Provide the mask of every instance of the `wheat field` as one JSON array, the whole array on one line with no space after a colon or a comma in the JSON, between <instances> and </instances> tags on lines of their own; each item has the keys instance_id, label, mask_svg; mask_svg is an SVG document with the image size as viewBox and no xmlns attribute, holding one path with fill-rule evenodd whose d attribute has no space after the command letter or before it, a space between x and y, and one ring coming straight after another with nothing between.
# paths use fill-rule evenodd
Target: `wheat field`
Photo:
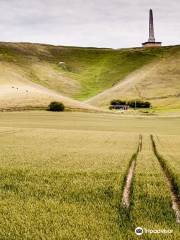
<instances>
[{"instance_id":1,"label":"wheat field","mask_svg":"<svg viewBox=\"0 0 180 240\"><path fill-rule=\"evenodd\" d=\"M158 151L166 161L166 166L174 177L177 188L176 194L179 194L180 181L179 172L179 155L180 129L179 118L151 117L123 117L111 114L67 112L63 113L54 113L39 111L35 112L22 112L0 113L0 201L0 239L6 240L17 239L30 240L49 239L53 240L70 239L95 240L124 239L138 239L133 230L139 226L149 229L171 229L174 233L165 235L149 234L144 234L142 239L180 239L179 225L176 221L176 217L171 205L171 191L163 171L153 151L152 143L150 135L152 134ZM137 156L130 197L130 206L127 210L122 204L122 196L132 156L136 153L139 141L139 135L142 135L142 147Z\"/></svg>"}]
</instances>

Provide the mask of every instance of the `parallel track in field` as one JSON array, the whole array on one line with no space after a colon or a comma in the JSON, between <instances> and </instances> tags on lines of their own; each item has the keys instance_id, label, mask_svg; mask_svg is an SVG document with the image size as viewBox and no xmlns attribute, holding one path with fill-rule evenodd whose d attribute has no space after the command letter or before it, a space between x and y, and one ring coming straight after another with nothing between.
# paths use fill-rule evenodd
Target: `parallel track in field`
<instances>
[{"instance_id":1,"label":"parallel track in field","mask_svg":"<svg viewBox=\"0 0 180 240\"><path fill-rule=\"evenodd\" d=\"M176 183L176 181L172 173L169 169L167 163L166 165L166 160L162 157L158 151L153 135L151 135L152 148L155 155L157 159L158 160L162 170L166 178L168 186L169 186L170 192L171 194L172 208L174 211L176 218L176 222L179 223L180 223L180 197L178 193L178 189Z\"/></svg>"},{"instance_id":2,"label":"parallel track in field","mask_svg":"<svg viewBox=\"0 0 180 240\"><path fill-rule=\"evenodd\" d=\"M160 165L162 171L165 177L167 184L168 184L171 197L172 204L172 208L174 212L176 218L176 222L180 224L180 197L177 189L176 182L163 157L159 154L153 135L150 136L152 146L152 150L154 154ZM141 135L139 137L138 150L133 154L129 163L129 166L126 173L124 182L122 198L122 205L125 209L129 209L131 201L132 201L131 197L132 193L133 179L135 175L136 164L139 153L142 151L143 143L143 139Z\"/></svg>"},{"instance_id":3,"label":"parallel track in field","mask_svg":"<svg viewBox=\"0 0 180 240\"><path fill-rule=\"evenodd\" d=\"M142 149L142 137L140 134L139 139L139 141L137 150L132 156L130 161L129 166L127 173L127 176L126 174L124 183L122 199L122 204L125 208L129 208L131 199L130 200L131 196L132 189L133 179L135 172L137 158L139 153Z\"/></svg>"}]
</instances>

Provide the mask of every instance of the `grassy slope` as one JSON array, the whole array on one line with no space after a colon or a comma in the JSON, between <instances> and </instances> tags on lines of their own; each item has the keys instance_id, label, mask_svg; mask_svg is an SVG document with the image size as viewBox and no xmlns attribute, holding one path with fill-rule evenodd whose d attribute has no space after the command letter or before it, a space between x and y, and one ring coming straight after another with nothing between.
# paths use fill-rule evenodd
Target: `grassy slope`
<instances>
[{"instance_id":1,"label":"grassy slope","mask_svg":"<svg viewBox=\"0 0 180 240\"><path fill-rule=\"evenodd\" d=\"M180 46L175 46L173 47L167 47L155 49L149 49L145 50L146 54L149 52L152 53L157 54L155 59L150 64L146 65L142 68L134 72L125 78L123 82L124 83L120 82L115 86L88 100L88 103L101 106L108 105L110 101L114 98L129 99L139 99L148 100L152 102L155 107L162 108L167 108L180 107L180 83L179 79L180 69Z\"/></svg>"},{"instance_id":2,"label":"grassy slope","mask_svg":"<svg viewBox=\"0 0 180 240\"><path fill-rule=\"evenodd\" d=\"M80 89L76 89L77 91L76 97L85 98L96 94L104 89L111 87L130 73L156 58L166 51L162 50L159 53L159 50L139 49L116 50L106 49L80 48L66 47L56 47L48 45L28 44L10 44L12 43L4 44L0 44L0 57L1 61L5 61L10 63L14 63L21 67L24 71L26 70L30 80L37 82L61 92L64 92L72 96L74 93L74 89L79 87L79 81L83 87ZM66 76L75 79L74 86L67 91L66 86L61 86L63 79ZM67 69L65 71L57 65L61 61L65 62ZM58 83L58 78L61 78L59 84ZM45 71L40 71L41 67ZM47 70L44 75L42 73ZM71 78L68 80L72 82ZM50 74L46 73L50 71Z\"/></svg>"},{"instance_id":3,"label":"grassy slope","mask_svg":"<svg viewBox=\"0 0 180 240\"><path fill-rule=\"evenodd\" d=\"M76 79L81 83L82 87L82 91L75 96L79 99L85 99L95 95L103 90L111 87L116 84L130 73L141 67L149 62L157 55L151 54L146 55L143 51L131 50L130 51L124 50L91 50L91 52L87 52L82 49L81 52L83 57L85 53L85 56L88 60L87 65L82 67L76 74L76 72L72 73L72 77Z\"/></svg>"},{"instance_id":4,"label":"grassy slope","mask_svg":"<svg viewBox=\"0 0 180 240\"><path fill-rule=\"evenodd\" d=\"M58 89L56 89L56 82L60 81L62 86L66 86L66 88L71 89L73 84L74 84L72 80L68 86L68 79L63 78L63 81L61 81L62 76L57 74L60 74L54 71L54 68L51 62L50 56L45 46L40 45L24 44L4 44L6 43L0 44L0 109L27 109L37 107L46 107L50 102L55 100L64 102L68 108L86 110L92 110L92 107L80 102L64 96L60 93L58 93ZM51 90L47 83L48 81L53 82L54 89L55 91ZM35 72L41 76L39 79L36 75ZM45 57L49 59L45 62ZM57 75L59 78L58 80Z\"/></svg>"},{"instance_id":5,"label":"grassy slope","mask_svg":"<svg viewBox=\"0 0 180 240\"><path fill-rule=\"evenodd\" d=\"M18 77L16 73L17 81L22 77L26 79L44 86L76 99L83 100L90 98L117 84L130 74L153 62L160 61L158 69L148 75L138 84L138 88L142 91L142 95L151 98L160 97L156 105L161 106L161 97L168 97L162 100L173 106L179 106L179 100L178 96L180 87L179 84L180 46L158 48L156 49L145 49L141 48L112 50L112 49L79 48L73 47L58 47L49 45L16 43L0 43L0 63L7 64L15 73L18 66L21 71ZM104 98L96 101L96 99L89 102L95 105L106 105L112 97L121 97L121 90L117 93L112 94L110 98L105 94ZM137 93L131 87L123 94L131 97L129 98L139 97ZM6 81L6 75L0 74L0 85ZM59 62L65 62L65 69L58 65ZM170 95L174 95L174 100Z\"/></svg>"}]
</instances>

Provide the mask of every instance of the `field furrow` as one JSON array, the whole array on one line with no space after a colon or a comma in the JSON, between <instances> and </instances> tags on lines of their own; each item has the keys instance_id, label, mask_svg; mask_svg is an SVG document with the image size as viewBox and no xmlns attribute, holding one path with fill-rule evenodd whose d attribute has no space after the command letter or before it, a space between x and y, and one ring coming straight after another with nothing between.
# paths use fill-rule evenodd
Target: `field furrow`
<instances>
[{"instance_id":1,"label":"field furrow","mask_svg":"<svg viewBox=\"0 0 180 240\"><path fill-rule=\"evenodd\" d=\"M180 235L178 231L177 227L175 223L176 221L174 213L171 207L171 195L168 183L166 178L163 172L157 159L152 150L151 142L149 136L143 136L143 146L142 151L139 155L137 162L135 180L133 190L133 205L131 210L130 217L132 221L132 228L141 227L145 230L146 229L160 229L173 230L173 233L169 234L153 234L147 233L143 235L143 239L179 239ZM132 229L130 229L129 236L132 231Z\"/></svg>"},{"instance_id":2,"label":"field furrow","mask_svg":"<svg viewBox=\"0 0 180 240\"><path fill-rule=\"evenodd\" d=\"M152 144L154 153L156 156L159 162L166 177L168 182L171 193L172 205L172 207L175 213L176 217L177 224L178 223L180 223L180 193L178 185L178 179L172 169L170 163L170 167L169 168L169 163L165 158L165 157L160 154L157 148L157 146L153 136L151 135ZM173 161L174 163L174 160Z\"/></svg>"},{"instance_id":3,"label":"field furrow","mask_svg":"<svg viewBox=\"0 0 180 240\"><path fill-rule=\"evenodd\" d=\"M127 173L127 175L125 177L125 181L122 199L122 203L125 208L129 208L131 199L130 200L132 188L132 184L135 172L136 162L139 153L142 149L142 137L140 134L139 139L139 141L137 151L133 154L131 159L129 163L129 167Z\"/></svg>"},{"instance_id":4,"label":"field furrow","mask_svg":"<svg viewBox=\"0 0 180 240\"><path fill-rule=\"evenodd\" d=\"M180 137L177 135L167 135L163 136L156 136L155 138L155 142L159 153L164 160L164 161L172 175L174 179L174 181L176 185L176 189L178 193L179 198L180 196L180 147L179 149L180 143Z\"/></svg>"}]
</instances>

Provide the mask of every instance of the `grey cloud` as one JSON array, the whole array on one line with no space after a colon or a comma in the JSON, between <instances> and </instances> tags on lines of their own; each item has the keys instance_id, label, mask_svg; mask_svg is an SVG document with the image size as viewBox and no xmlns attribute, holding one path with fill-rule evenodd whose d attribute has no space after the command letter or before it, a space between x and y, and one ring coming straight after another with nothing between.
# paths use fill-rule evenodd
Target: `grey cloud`
<instances>
[{"instance_id":1,"label":"grey cloud","mask_svg":"<svg viewBox=\"0 0 180 240\"><path fill-rule=\"evenodd\" d=\"M180 33L180 5L179 0L153 0L149 1L145 0L133 0L129 1L121 0L60 0L0 0L0 21L1 41L17 41L40 42L62 45L96 46L101 47L111 47L118 48L123 47L140 46L141 42L147 40L148 28L148 9L153 7L155 20L155 27L157 40L162 40L166 45L179 43Z\"/></svg>"}]
</instances>

